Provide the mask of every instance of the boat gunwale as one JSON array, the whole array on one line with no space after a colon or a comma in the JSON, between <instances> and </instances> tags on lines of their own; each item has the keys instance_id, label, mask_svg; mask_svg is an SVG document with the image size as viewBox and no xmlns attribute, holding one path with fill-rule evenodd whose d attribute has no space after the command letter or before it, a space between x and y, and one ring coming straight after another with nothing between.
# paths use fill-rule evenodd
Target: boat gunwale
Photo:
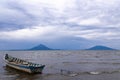
<instances>
[{"instance_id":1,"label":"boat gunwale","mask_svg":"<svg viewBox=\"0 0 120 80\"><path fill-rule=\"evenodd\" d=\"M17 59L27 63L27 64L22 63L14 61L10 61L6 59L4 60L8 63L9 63L17 65L21 65L30 67L34 67L38 68L44 66L46 65L44 65L31 62L21 59L14 57L8 55L8 57L12 57L13 59ZM34 65L38 65L36 66L32 66ZM30 65L31 63L32 65Z\"/></svg>"}]
</instances>

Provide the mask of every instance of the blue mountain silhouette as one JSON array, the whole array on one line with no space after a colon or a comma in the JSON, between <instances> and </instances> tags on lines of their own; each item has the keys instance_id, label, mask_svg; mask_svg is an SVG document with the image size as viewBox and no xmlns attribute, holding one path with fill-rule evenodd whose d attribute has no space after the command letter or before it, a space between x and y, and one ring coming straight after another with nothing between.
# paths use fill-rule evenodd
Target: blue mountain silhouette
<instances>
[{"instance_id":1,"label":"blue mountain silhouette","mask_svg":"<svg viewBox=\"0 0 120 80\"><path fill-rule=\"evenodd\" d=\"M98 45L93 47L92 47L86 50L115 50L115 49L104 46Z\"/></svg>"},{"instance_id":2,"label":"blue mountain silhouette","mask_svg":"<svg viewBox=\"0 0 120 80\"><path fill-rule=\"evenodd\" d=\"M53 49L49 48L46 46L42 44L41 44L39 45L38 45L30 49L31 50L51 50Z\"/></svg>"}]
</instances>

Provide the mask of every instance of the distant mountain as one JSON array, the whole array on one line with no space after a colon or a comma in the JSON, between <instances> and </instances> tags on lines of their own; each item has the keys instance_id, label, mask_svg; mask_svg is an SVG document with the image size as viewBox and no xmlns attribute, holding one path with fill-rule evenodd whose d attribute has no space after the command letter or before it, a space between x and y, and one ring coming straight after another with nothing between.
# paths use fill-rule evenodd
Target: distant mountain
<instances>
[{"instance_id":1,"label":"distant mountain","mask_svg":"<svg viewBox=\"0 0 120 80\"><path fill-rule=\"evenodd\" d=\"M111 48L104 46L97 45L99 46L95 46L88 49L86 50L116 50Z\"/></svg>"},{"instance_id":2,"label":"distant mountain","mask_svg":"<svg viewBox=\"0 0 120 80\"><path fill-rule=\"evenodd\" d=\"M34 47L28 50L51 50L53 49L49 48L46 46L42 44L39 45Z\"/></svg>"}]
</instances>

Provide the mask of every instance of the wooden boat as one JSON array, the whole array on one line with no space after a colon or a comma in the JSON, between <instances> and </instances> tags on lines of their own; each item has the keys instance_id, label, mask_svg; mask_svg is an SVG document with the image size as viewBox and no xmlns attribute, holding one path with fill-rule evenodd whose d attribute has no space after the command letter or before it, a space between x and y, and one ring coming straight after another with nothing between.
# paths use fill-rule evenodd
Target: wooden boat
<instances>
[{"instance_id":1,"label":"wooden boat","mask_svg":"<svg viewBox=\"0 0 120 80\"><path fill-rule=\"evenodd\" d=\"M42 73L43 68L44 70L45 65L38 64L30 62L20 59L13 57L7 54L5 56L5 60L7 64L6 65L12 68L23 71L29 73Z\"/></svg>"}]
</instances>

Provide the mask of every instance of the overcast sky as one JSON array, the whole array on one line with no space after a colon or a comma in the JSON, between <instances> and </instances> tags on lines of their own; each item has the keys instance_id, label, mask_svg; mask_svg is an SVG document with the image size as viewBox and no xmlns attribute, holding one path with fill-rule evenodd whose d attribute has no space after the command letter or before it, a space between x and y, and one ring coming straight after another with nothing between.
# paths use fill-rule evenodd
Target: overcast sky
<instances>
[{"instance_id":1,"label":"overcast sky","mask_svg":"<svg viewBox=\"0 0 120 80\"><path fill-rule=\"evenodd\" d=\"M111 47L120 49L120 0L0 0L0 48L2 49L23 48L31 47L38 44L42 43L47 45L53 48L76 49L80 49L85 48L96 45L105 45Z\"/></svg>"}]
</instances>

